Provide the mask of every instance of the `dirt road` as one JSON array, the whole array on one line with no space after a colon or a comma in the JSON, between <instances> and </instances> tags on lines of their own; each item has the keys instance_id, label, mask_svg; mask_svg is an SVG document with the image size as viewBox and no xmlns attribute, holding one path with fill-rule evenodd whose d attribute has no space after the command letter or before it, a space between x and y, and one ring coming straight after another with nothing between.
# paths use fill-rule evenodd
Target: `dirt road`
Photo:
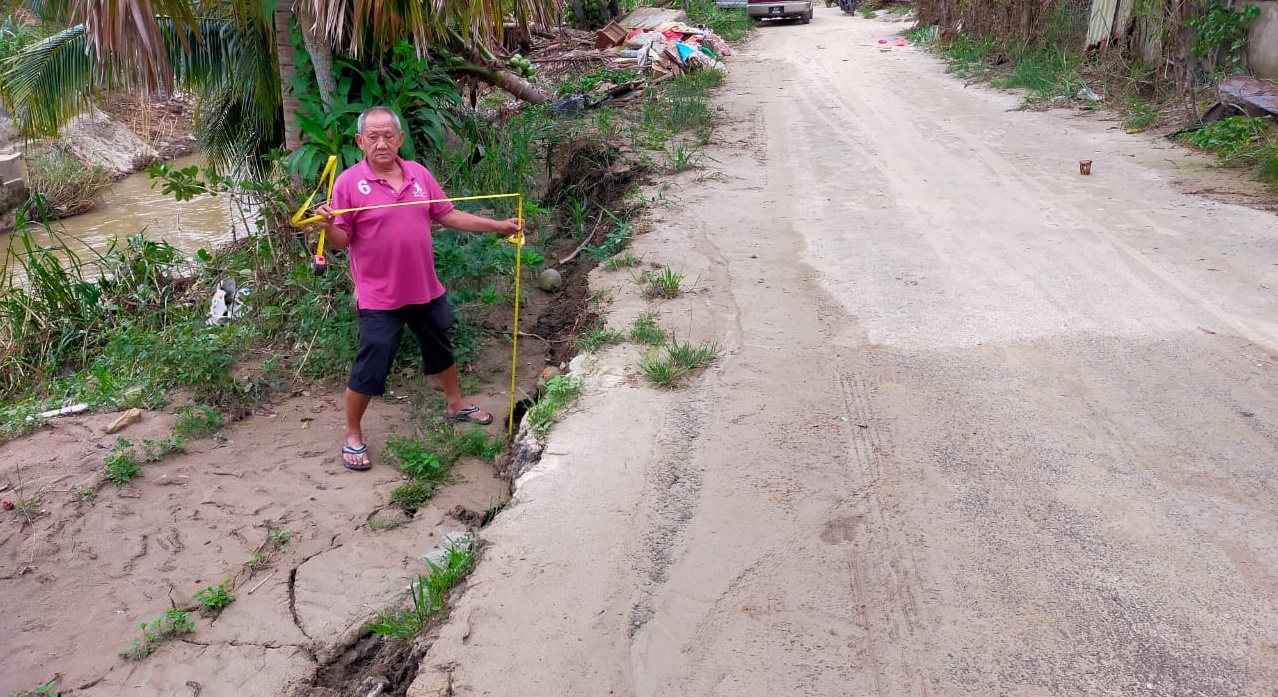
<instances>
[{"instance_id":1,"label":"dirt road","mask_svg":"<svg viewBox=\"0 0 1278 697\"><path fill-rule=\"evenodd\" d=\"M484 532L492 545L410 695L886 695L1278 695L1278 266L1278 225L1272 215L1177 193L1176 180L1204 173L1202 161L1153 138L1124 135L1113 122L1069 112L1016 113L1019 97L963 85L921 51L880 51L875 41L902 27L818 8L813 24L765 26L739 59L718 99L726 118L703 170L683 175L637 251L696 277L695 293L653 306L681 338L719 340L722 361L686 391L658 392L632 377L637 348L615 348L594 362L582 408L556 429L543 462L520 482L516 504ZM622 328L645 306L623 272L600 273L595 285L615 292L613 324ZM1076 172L1082 158L1096 161L1091 178Z\"/></svg>"}]
</instances>

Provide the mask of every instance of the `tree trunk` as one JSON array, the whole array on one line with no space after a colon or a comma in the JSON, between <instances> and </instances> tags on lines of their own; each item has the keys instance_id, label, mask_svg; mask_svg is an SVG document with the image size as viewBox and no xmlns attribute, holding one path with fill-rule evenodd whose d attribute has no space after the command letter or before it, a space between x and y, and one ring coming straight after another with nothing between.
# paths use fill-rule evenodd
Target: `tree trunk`
<instances>
[{"instance_id":1,"label":"tree trunk","mask_svg":"<svg viewBox=\"0 0 1278 697\"><path fill-rule=\"evenodd\" d=\"M534 85L512 73L502 70L496 70L468 64L457 69L466 72L484 81L509 93L522 101L534 104L539 104L552 100L551 95Z\"/></svg>"},{"instance_id":2,"label":"tree trunk","mask_svg":"<svg viewBox=\"0 0 1278 697\"><path fill-rule=\"evenodd\" d=\"M295 73L293 62L294 51L290 39L289 21L293 15L284 2L279 4L274 12L274 23L276 43L276 52L281 86L282 114L285 132L285 146L290 152L294 152L301 146L300 131L296 123L296 114L301 104L292 89L292 80Z\"/></svg>"},{"instance_id":3,"label":"tree trunk","mask_svg":"<svg viewBox=\"0 0 1278 697\"><path fill-rule=\"evenodd\" d=\"M315 19L311 13L311 4L301 1L297 6L297 17L305 48L311 59L321 99L326 106L332 104L334 94L338 90L333 69L332 49L326 37L316 32Z\"/></svg>"}]
</instances>

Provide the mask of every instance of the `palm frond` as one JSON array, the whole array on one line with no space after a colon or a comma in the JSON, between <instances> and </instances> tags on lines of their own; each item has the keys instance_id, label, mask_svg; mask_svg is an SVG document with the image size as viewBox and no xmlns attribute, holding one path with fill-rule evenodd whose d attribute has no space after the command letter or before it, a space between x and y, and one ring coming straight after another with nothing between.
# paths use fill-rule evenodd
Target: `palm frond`
<instances>
[{"instance_id":1,"label":"palm frond","mask_svg":"<svg viewBox=\"0 0 1278 697\"><path fill-rule=\"evenodd\" d=\"M196 137L210 164L215 170L226 171L238 167L250 154L264 151L278 143L282 129L280 80L276 69L273 39L268 26L261 23L242 24L235 18L202 20L188 30L185 43L169 35L166 41L177 82L199 96L195 114ZM165 32L181 32L179 27L169 26Z\"/></svg>"},{"instance_id":2,"label":"palm frond","mask_svg":"<svg viewBox=\"0 0 1278 697\"><path fill-rule=\"evenodd\" d=\"M72 0L71 18L86 27L90 47L100 66L117 80L128 82L138 81L151 90L170 90L173 85L173 72L162 35L161 22L187 27L195 22L191 4L186 0Z\"/></svg>"},{"instance_id":3,"label":"palm frond","mask_svg":"<svg viewBox=\"0 0 1278 697\"><path fill-rule=\"evenodd\" d=\"M310 3L319 33L328 37L333 45L358 57L369 51L393 45L403 39L412 40L420 53L424 53L431 45L447 41L452 30L479 44L492 46L502 40L506 16L513 16L523 29L532 24L553 24L561 3L554 0L302 0Z\"/></svg>"},{"instance_id":4,"label":"palm frond","mask_svg":"<svg viewBox=\"0 0 1278 697\"><path fill-rule=\"evenodd\" d=\"M107 85L100 78L106 77L96 71L89 53L87 32L83 25L77 25L35 43L5 61L0 80L6 101L20 129L29 136L55 135L63 124L92 105L94 93Z\"/></svg>"}]
</instances>

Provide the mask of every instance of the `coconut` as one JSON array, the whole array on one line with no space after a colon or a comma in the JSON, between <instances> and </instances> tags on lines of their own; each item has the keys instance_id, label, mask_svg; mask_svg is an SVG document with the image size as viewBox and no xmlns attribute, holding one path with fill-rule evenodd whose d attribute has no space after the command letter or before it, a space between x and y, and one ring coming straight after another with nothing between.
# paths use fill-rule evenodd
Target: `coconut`
<instances>
[{"instance_id":1,"label":"coconut","mask_svg":"<svg viewBox=\"0 0 1278 697\"><path fill-rule=\"evenodd\" d=\"M539 275L539 287L544 291L553 293L559 291L562 286L562 278L559 272L554 269L546 269Z\"/></svg>"}]
</instances>

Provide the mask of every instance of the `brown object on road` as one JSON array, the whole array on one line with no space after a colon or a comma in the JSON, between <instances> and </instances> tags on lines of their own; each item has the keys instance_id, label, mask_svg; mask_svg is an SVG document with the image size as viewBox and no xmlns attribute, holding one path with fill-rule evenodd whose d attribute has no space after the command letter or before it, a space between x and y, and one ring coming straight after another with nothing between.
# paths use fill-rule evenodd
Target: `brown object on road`
<instances>
[{"instance_id":1,"label":"brown object on road","mask_svg":"<svg viewBox=\"0 0 1278 697\"><path fill-rule=\"evenodd\" d=\"M1092 162L1091 160L1080 160L1079 165L1080 175L1090 175L1091 172Z\"/></svg>"},{"instance_id":2,"label":"brown object on road","mask_svg":"<svg viewBox=\"0 0 1278 697\"><path fill-rule=\"evenodd\" d=\"M108 435L117 433L121 431L125 428L141 420L143 412L138 408L132 408L122 414L106 427L105 432Z\"/></svg>"}]
</instances>

